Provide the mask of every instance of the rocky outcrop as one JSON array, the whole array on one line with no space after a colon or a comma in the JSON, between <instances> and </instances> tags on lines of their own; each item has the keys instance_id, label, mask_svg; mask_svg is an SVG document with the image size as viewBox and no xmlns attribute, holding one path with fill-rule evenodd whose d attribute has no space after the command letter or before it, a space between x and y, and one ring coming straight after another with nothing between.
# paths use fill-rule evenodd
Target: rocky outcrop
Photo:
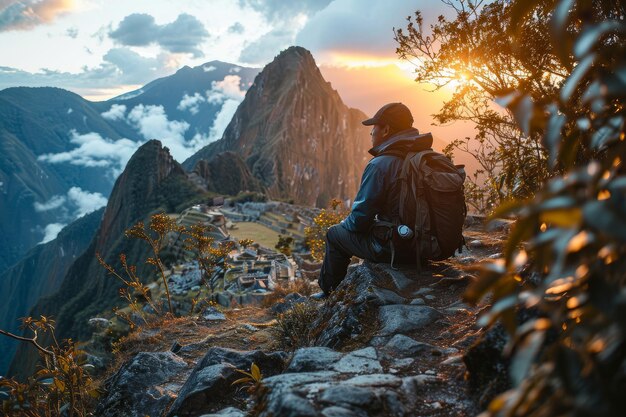
<instances>
[{"instance_id":1,"label":"rocky outcrop","mask_svg":"<svg viewBox=\"0 0 626 417\"><path fill-rule=\"evenodd\" d=\"M161 211L172 212L182 203L198 196L200 191L188 178L181 166L175 161L159 141L153 140L141 146L129 161L124 171L117 180L108 202L99 228L86 251L73 262L56 293L40 300L30 313L34 316L49 315L56 317L57 338L85 339L90 333L88 319L110 309L119 301L118 284L97 261L96 252L111 264L117 264L120 252L126 254L129 264L138 265L138 274L142 277L149 248L144 242L124 237L124 231L140 220L145 220L150 214ZM21 345L10 368L9 374L26 375L31 374L38 357L33 348Z\"/></svg>"},{"instance_id":2,"label":"rocky outcrop","mask_svg":"<svg viewBox=\"0 0 626 417\"><path fill-rule=\"evenodd\" d=\"M250 171L241 157L234 152L227 151L218 154L209 160L200 160L196 165L193 172L204 180L204 185L207 189L220 194L235 195L243 191L259 192L263 192L264 188L258 179L253 177Z\"/></svg>"},{"instance_id":3,"label":"rocky outcrop","mask_svg":"<svg viewBox=\"0 0 626 417\"><path fill-rule=\"evenodd\" d=\"M355 196L363 168L369 158L367 151L370 147L368 131L360 122L368 117L360 111L349 108L344 104L336 91L323 78L310 52L300 47L291 47L281 53L257 76L220 140L210 144L182 164L191 171L200 160L210 160L225 151L233 151L242 157L253 176L260 180L272 198L289 198L300 204L323 206L332 198L351 199Z\"/></svg>"}]
</instances>

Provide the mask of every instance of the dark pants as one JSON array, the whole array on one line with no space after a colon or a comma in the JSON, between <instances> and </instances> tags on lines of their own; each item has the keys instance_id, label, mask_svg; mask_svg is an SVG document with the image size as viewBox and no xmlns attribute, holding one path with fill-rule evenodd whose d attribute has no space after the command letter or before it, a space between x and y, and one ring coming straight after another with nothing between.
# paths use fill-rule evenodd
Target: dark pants
<instances>
[{"instance_id":1,"label":"dark pants","mask_svg":"<svg viewBox=\"0 0 626 417\"><path fill-rule=\"evenodd\" d=\"M372 262L390 262L391 258L391 252L386 245L382 245L369 233L365 233L351 232L338 224L329 228L326 237L326 251L318 282L321 289L327 294L333 291L345 277L352 255Z\"/></svg>"}]
</instances>

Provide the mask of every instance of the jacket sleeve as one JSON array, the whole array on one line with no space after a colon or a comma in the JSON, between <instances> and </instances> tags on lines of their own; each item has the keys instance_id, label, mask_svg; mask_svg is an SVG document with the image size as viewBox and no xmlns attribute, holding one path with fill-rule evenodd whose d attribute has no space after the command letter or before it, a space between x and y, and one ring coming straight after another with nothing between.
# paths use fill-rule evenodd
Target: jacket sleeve
<instances>
[{"instance_id":1,"label":"jacket sleeve","mask_svg":"<svg viewBox=\"0 0 626 417\"><path fill-rule=\"evenodd\" d=\"M379 167L370 161L364 171L361 181L360 187L352 207L351 214L340 223L343 227L350 231L357 232L367 232L373 223L375 215L381 211L382 203L384 202L385 192L384 176Z\"/></svg>"}]
</instances>

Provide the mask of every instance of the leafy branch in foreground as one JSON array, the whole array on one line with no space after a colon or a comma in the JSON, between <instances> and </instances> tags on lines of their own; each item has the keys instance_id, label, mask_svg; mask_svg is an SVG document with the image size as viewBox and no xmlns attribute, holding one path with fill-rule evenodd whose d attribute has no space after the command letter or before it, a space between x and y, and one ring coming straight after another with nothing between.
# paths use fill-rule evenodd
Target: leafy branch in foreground
<instances>
[{"instance_id":1,"label":"leafy branch in foreground","mask_svg":"<svg viewBox=\"0 0 626 417\"><path fill-rule=\"evenodd\" d=\"M93 366L86 363L84 354L71 339L66 340L61 343L57 342L54 332L54 320L42 315L38 320L30 317L23 318L21 328L32 332L32 337L18 336L0 329L0 334L24 342L29 343L36 347L43 361L43 366L23 383L13 379L0 378L0 394L1 408L3 415L14 417L29 417L66 415L70 417L79 417L91 415L88 411L94 398L98 396L98 392L93 386L93 381L89 373ZM47 347L42 346L37 342L38 334L48 333L52 336L53 344Z\"/></svg>"},{"instance_id":2,"label":"leafy branch in foreground","mask_svg":"<svg viewBox=\"0 0 626 417\"><path fill-rule=\"evenodd\" d=\"M511 4L509 36L519 40L519 29L543 10L549 9L550 44L565 71L565 81L556 93L534 97L521 86L501 101L515 116L522 131L532 135L540 135L548 152L548 169L564 174L553 178L535 198L502 206L493 216L513 214L518 218L505 247L504 258L485 265L481 279L465 295L476 302L491 293L493 305L482 321L486 324L501 321L512 335L507 352L512 353L511 376L515 387L493 400L485 414L495 416L621 416L626 408L626 302L626 173L624 166L626 155L626 22L626 8L620 2L571 0L525 2L518 0ZM515 321L516 311L530 308L539 316L520 325Z\"/></svg>"},{"instance_id":3,"label":"leafy branch in foreground","mask_svg":"<svg viewBox=\"0 0 626 417\"><path fill-rule=\"evenodd\" d=\"M324 257L326 241L326 234L329 228L334 225L337 224L347 216L350 212L343 208L343 203L337 199L331 200L329 209L322 209L318 215L313 220L313 225L305 228L305 242L311 252L312 257L316 260L321 261Z\"/></svg>"}]
</instances>

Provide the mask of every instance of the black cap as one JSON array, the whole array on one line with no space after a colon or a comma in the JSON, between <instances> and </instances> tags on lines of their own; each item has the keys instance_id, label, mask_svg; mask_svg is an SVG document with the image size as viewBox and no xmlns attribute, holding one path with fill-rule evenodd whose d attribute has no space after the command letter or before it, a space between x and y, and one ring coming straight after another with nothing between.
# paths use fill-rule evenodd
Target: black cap
<instances>
[{"instance_id":1,"label":"black cap","mask_svg":"<svg viewBox=\"0 0 626 417\"><path fill-rule=\"evenodd\" d=\"M373 117L362 122L362 124L368 126L377 124L384 125L388 125L393 128L400 130L411 128L413 123L413 118L411 113L407 106L401 103L389 103L382 107Z\"/></svg>"}]
</instances>

